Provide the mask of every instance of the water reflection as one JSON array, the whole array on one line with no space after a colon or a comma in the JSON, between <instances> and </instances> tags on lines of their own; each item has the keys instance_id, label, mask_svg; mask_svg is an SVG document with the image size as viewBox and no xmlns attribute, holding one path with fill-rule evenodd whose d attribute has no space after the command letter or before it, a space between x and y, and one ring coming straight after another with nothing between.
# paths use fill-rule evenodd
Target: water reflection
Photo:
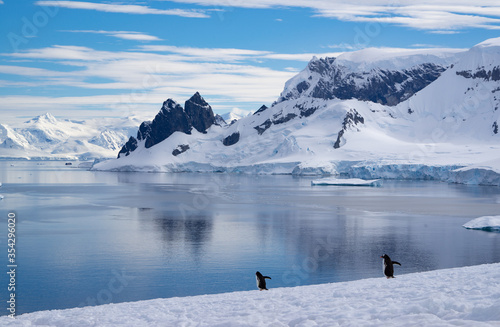
<instances>
[{"instance_id":1,"label":"water reflection","mask_svg":"<svg viewBox=\"0 0 500 327\"><path fill-rule=\"evenodd\" d=\"M198 261L203 255L204 249L210 242L213 225L212 221L213 217L206 215L190 215L182 218L168 213L162 213L152 219L153 224L161 234L161 240L170 248L180 242L185 244L190 250L190 255Z\"/></svg>"}]
</instances>

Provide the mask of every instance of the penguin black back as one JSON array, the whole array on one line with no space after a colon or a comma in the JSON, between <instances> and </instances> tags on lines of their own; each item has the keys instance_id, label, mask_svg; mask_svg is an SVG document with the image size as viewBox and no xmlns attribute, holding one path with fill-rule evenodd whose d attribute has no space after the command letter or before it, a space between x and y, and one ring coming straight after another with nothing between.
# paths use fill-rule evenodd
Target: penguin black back
<instances>
[{"instance_id":1,"label":"penguin black back","mask_svg":"<svg viewBox=\"0 0 500 327\"><path fill-rule=\"evenodd\" d=\"M383 258L383 270L384 274L388 279L391 278L395 278L394 275L394 264L401 265L400 263L396 261L392 261L388 255L386 254L380 257Z\"/></svg>"},{"instance_id":2,"label":"penguin black back","mask_svg":"<svg viewBox=\"0 0 500 327\"><path fill-rule=\"evenodd\" d=\"M256 273L256 278L257 286L261 292L263 290L268 290L267 288L265 279L271 279L271 277L265 276L263 276L258 270Z\"/></svg>"}]
</instances>

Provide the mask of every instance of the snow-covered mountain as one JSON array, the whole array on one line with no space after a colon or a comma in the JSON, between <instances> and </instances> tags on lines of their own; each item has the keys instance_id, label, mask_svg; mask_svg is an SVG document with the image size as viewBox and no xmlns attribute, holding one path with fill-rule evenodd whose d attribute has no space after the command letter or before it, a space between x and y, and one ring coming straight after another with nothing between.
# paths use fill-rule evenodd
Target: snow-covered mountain
<instances>
[{"instance_id":1,"label":"snow-covered mountain","mask_svg":"<svg viewBox=\"0 0 500 327\"><path fill-rule=\"evenodd\" d=\"M252 112L247 110L245 110L238 108L234 108L229 112L221 115L221 116L227 124L230 124L241 119L242 118L246 117L252 114Z\"/></svg>"},{"instance_id":2,"label":"snow-covered mountain","mask_svg":"<svg viewBox=\"0 0 500 327\"><path fill-rule=\"evenodd\" d=\"M269 108L263 106L252 115L241 119L229 126L211 125L202 132L186 125L187 130L178 129L165 138L156 139L154 146L148 146L147 141L138 137L134 150L116 160L100 163L93 169L116 170L166 171L219 171L261 173L312 174L345 174L355 177L431 178L476 183L492 183L491 178L499 180L500 166L492 165L499 158L500 136L498 132L500 99L500 38L486 41L467 50L432 49L428 50L367 49L341 55L336 58L312 59L305 69L287 82L278 100ZM477 173L481 166L488 167L488 174ZM184 109L180 106L176 109L180 115ZM468 174L473 176L465 180L460 179Z\"/></svg>"},{"instance_id":3,"label":"snow-covered mountain","mask_svg":"<svg viewBox=\"0 0 500 327\"><path fill-rule=\"evenodd\" d=\"M79 159L84 160L96 158L106 158L115 157L117 152L123 145L131 134L140 123L135 117L119 119L94 119L86 121L59 120L50 114L46 113L25 122L18 127L13 128L7 125L0 124L0 158L60 159Z\"/></svg>"}]
</instances>

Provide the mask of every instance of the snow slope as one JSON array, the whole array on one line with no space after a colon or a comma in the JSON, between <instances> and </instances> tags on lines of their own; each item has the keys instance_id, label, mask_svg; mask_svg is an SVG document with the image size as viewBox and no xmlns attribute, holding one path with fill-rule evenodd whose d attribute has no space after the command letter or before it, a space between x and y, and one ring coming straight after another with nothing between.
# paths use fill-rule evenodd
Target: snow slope
<instances>
[{"instance_id":1,"label":"snow slope","mask_svg":"<svg viewBox=\"0 0 500 327\"><path fill-rule=\"evenodd\" d=\"M390 178L433 179L460 183L500 185L500 135L498 127L500 114L500 38L486 41L466 51L434 50L397 51L393 49L366 49L333 58L313 59L305 70L287 82L279 99L270 107L243 118L229 126L211 126L205 134L193 132L189 135L178 132L147 150L139 141L137 149L125 157L97 164L93 169L100 170L169 172L187 171L314 175L330 174L365 179ZM171 155L178 148L189 149L178 155Z\"/></svg>"},{"instance_id":2,"label":"snow slope","mask_svg":"<svg viewBox=\"0 0 500 327\"><path fill-rule=\"evenodd\" d=\"M491 264L402 275L396 275L396 279L387 279L383 277L347 282L287 288L272 288L272 279L268 283L269 291L251 291L178 298L159 299L129 303L113 304L64 310L44 311L21 315L14 319L5 316L0 318L0 325L5 326L144 326L337 326L477 326L500 326L500 264Z\"/></svg>"},{"instance_id":3,"label":"snow slope","mask_svg":"<svg viewBox=\"0 0 500 327\"><path fill-rule=\"evenodd\" d=\"M135 131L140 122L137 118L96 119L84 121L59 120L47 113L24 122L20 127L13 128L9 126L0 124L0 158L52 159L79 159L102 158L113 158L132 132Z\"/></svg>"}]
</instances>

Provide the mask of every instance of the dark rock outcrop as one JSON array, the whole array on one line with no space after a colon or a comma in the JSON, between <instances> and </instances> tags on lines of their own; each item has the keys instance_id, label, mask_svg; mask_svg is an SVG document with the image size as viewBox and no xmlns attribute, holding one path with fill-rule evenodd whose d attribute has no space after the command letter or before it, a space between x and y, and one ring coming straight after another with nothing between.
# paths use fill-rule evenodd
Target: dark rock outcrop
<instances>
[{"instance_id":1,"label":"dark rock outcrop","mask_svg":"<svg viewBox=\"0 0 500 327\"><path fill-rule=\"evenodd\" d=\"M289 113L285 116L282 116L272 121L273 124L280 124L285 123L296 117L297 115L293 113Z\"/></svg>"},{"instance_id":2,"label":"dark rock outcrop","mask_svg":"<svg viewBox=\"0 0 500 327\"><path fill-rule=\"evenodd\" d=\"M215 123L215 117L211 107L201 96L197 91L190 99L185 102L184 109L187 115L189 120L194 128L201 133L206 133L206 131L211 125Z\"/></svg>"},{"instance_id":3,"label":"dark rock outcrop","mask_svg":"<svg viewBox=\"0 0 500 327\"><path fill-rule=\"evenodd\" d=\"M146 121L141 124L137 133L137 138L131 137L119 152L118 159L123 154L127 156L138 147L138 141L144 141L145 148L149 148L161 142L169 137L175 132L181 132L186 134L190 134L193 127L198 131L206 134L206 130L215 123L216 119L210 106L201 96L197 91L190 99L185 102L186 109L170 98L164 102L160 111L152 121Z\"/></svg>"},{"instance_id":4,"label":"dark rock outcrop","mask_svg":"<svg viewBox=\"0 0 500 327\"><path fill-rule=\"evenodd\" d=\"M311 96L315 98L328 99L339 99L343 100L352 99L356 99L364 101L369 101L386 105L393 106L405 100L425 87L438 78L446 68L432 63L421 64L405 70L386 70L380 69L363 72L352 72L347 68L339 65L335 62L335 58L314 59L308 64L308 68L311 74L319 75L319 81L312 85L306 81L302 81L286 94L282 94L278 102L298 97L307 90ZM313 76L309 76L310 81Z\"/></svg>"},{"instance_id":5,"label":"dark rock outcrop","mask_svg":"<svg viewBox=\"0 0 500 327\"><path fill-rule=\"evenodd\" d=\"M258 126L253 127L257 130L257 131L259 135L262 135L270 126L271 128L272 123L270 119L267 119L266 121Z\"/></svg>"},{"instance_id":6,"label":"dark rock outcrop","mask_svg":"<svg viewBox=\"0 0 500 327\"><path fill-rule=\"evenodd\" d=\"M227 123L224 119L223 117L218 114L215 115L215 120L214 124L220 126L226 126L227 124Z\"/></svg>"},{"instance_id":7,"label":"dark rock outcrop","mask_svg":"<svg viewBox=\"0 0 500 327\"><path fill-rule=\"evenodd\" d=\"M364 119L355 109L351 109L346 115L344 118L342 125L342 129L339 131L336 142L335 142L333 148L338 149L341 145L342 140L344 133L348 130L346 129L352 128L359 124L364 124Z\"/></svg>"},{"instance_id":8,"label":"dark rock outcrop","mask_svg":"<svg viewBox=\"0 0 500 327\"><path fill-rule=\"evenodd\" d=\"M500 79L500 66L497 66L492 69L487 71L484 67L482 67L474 72L471 70L457 71L455 74L466 78L479 79L477 78L482 79L486 81L499 81Z\"/></svg>"},{"instance_id":9,"label":"dark rock outcrop","mask_svg":"<svg viewBox=\"0 0 500 327\"><path fill-rule=\"evenodd\" d=\"M264 105L262 105L253 115L259 114L260 113L268 109L268 107Z\"/></svg>"},{"instance_id":10,"label":"dark rock outcrop","mask_svg":"<svg viewBox=\"0 0 500 327\"><path fill-rule=\"evenodd\" d=\"M499 126L498 128L498 123L495 121L492 126L493 130L493 132L494 134L498 134Z\"/></svg>"},{"instance_id":11,"label":"dark rock outcrop","mask_svg":"<svg viewBox=\"0 0 500 327\"><path fill-rule=\"evenodd\" d=\"M184 145L178 145L177 148L172 151L172 155L177 156L185 152L190 149L189 145Z\"/></svg>"},{"instance_id":12,"label":"dark rock outcrop","mask_svg":"<svg viewBox=\"0 0 500 327\"><path fill-rule=\"evenodd\" d=\"M133 137L130 137L129 139L119 152L117 158L120 158L122 155L127 156L133 151L136 149L137 149L137 139Z\"/></svg>"},{"instance_id":13,"label":"dark rock outcrop","mask_svg":"<svg viewBox=\"0 0 500 327\"><path fill-rule=\"evenodd\" d=\"M305 107L301 104L296 104L294 107L299 109L300 113L300 117L307 117L313 114L318 108L317 106L309 107Z\"/></svg>"},{"instance_id":14,"label":"dark rock outcrop","mask_svg":"<svg viewBox=\"0 0 500 327\"><path fill-rule=\"evenodd\" d=\"M150 131L146 138L145 147L149 148L161 142L177 131L179 131L187 134L191 134L191 125L187 115L183 108L178 103L171 99L164 102L162 108L151 123Z\"/></svg>"},{"instance_id":15,"label":"dark rock outcrop","mask_svg":"<svg viewBox=\"0 0 500 327\"><path fill-rule=\"evenodd\" d=\"M235 144L239 141L240 137L240 133L238 132L236 132L232 134L223 139L222 143L226 146L230 146Z\"/></svg>"}]
</instances>

